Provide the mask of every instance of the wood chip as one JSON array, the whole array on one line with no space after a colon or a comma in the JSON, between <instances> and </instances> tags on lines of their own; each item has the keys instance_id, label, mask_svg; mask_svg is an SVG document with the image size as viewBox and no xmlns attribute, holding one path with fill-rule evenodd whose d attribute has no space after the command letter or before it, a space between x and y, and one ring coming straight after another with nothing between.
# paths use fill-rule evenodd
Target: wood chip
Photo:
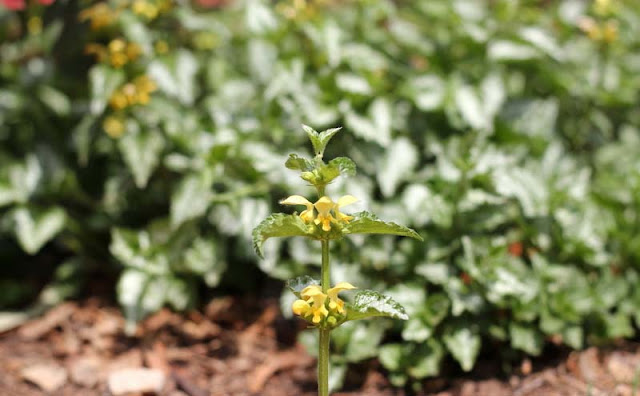
<instances>
[{"instance_id":1,"label":"wood chip","mask_svg":"<svg viewBox=\"0 0 640 396\"><path fill-rule=\"evenodd\" d=\"M45 363L41 364L36 364L26 367L20 372L23 379L34 384L46 392L52 392L62 387L67 381L67 371L62 367L53 363Z\"/></svg>"},{"instance_id":2,"label":"wood chip","mask_svg":"<svg viewBox=\"0 0 640 396\"><path fill-rule=\"evenodd\" d=\"M76 308L75 304L71 303L64 303L51 310L42 317L28 322L19 329L18 334L20 338L26 341L33 341L42 337L67 320Z\"/></svg>"},{"instance_id":3,"label":"wood chip","mask_svg":"<svg viewBox=\"0 0 640 396\"><path fill-rule=\"evenodd\" d=\"M108 378L108 389L114 396L123 395L130 393L152 393L157 394L161 392L166 382L166 377L162 371L154 369L140 368L130 368L112 372Z\"/></svg>"}]
</instances>

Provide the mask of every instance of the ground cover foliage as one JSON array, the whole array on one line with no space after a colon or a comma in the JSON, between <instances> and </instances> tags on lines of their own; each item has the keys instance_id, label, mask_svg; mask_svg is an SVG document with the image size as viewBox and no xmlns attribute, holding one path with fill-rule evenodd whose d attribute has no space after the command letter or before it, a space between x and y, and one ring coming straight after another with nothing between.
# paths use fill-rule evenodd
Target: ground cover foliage
<instances>
[{"instance_id":1,"label":"ground cover foliage","mask_svg":"<svg viewBox=\"0 0 640 396\"><path fill-rule=\"evenodd\" d=\"M333 192L356 194L379 217L415 228L426 242L374 236L363 250L361 238L338 243L333 277L388 294L407 308L409 322L359 322L336 331L332 381L337 387L349 364L379 355L394 384L409 384L437 374L444 360L454 358L463 370L470 370L484 345L508 357L540 354L548 341L575 347L635 335L639 324L640 196L640 55L640 13L631 1L297 1L223 1L115 0L97 3L57 1L52 4L24 3L25 10L0 9L0 250L4 309L31 300L39 278L50 279L43 298L54 302L77 293L96 274L111 280L130 324L165 305L181 310L196 305L204 290L240 287L243 273L256 270L278 280L318 271L320 251L303 239L266 242L263 261L252 252L251 231L288 192L301 190L297 173L281 171L290 151L308 156L302 122L318 130L343 126L326 158L349 156L359 165L356 175L332 185Z\"/></svg>"}]
</instances>

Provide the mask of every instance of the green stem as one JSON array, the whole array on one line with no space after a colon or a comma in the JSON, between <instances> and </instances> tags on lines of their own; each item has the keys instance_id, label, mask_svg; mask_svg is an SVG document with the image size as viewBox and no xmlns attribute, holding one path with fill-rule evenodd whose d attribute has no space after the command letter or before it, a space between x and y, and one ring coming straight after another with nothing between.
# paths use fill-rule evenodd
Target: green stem
<instances>
[{"instance_id":1,"label":"green stem","mask_svg":"<svg viewBox=\"0 0 640 396\"><path fill-rule=\"evenodd\" d=\"M321 279L321 284L322 290L325 295L330 287L330 279L329 256L329 240L322 240L322 256Z\"/></svg>"},{"instance_id":2,"label":"green stem","mask_svg":"<svg viewBox=\"0 0 640 396\"><path fill-rule=\"evenodd\" d=\"M328 381L329 375L329 361L330 339L330 329L319 329L319 342L318 365L318 390L319 396L329 396L329 391ZM327 293L330 286L329 248L329 240L322 240L322 252L321 285L323 293Z\"/></svg>"},{"instance_id":3,"label":"green stem","mask_svg":"<svg viewBox=\"0 0 640 396\"><path fill-rule=\"evenodd\" d=\"M319 329L319 347L318 370L318 392L319 396L329 396L329 387L328 383L329 373L329 358L330 336L330 329Z\"/></svg>"}]
</instances>

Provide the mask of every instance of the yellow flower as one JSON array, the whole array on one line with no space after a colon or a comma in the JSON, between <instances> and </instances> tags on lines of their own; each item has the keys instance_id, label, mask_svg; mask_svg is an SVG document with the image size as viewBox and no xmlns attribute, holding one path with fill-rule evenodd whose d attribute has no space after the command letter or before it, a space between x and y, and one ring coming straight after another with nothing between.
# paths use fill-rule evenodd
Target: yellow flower
<instances>
[{"instance_id":1,"label":"yellow flower","mask_svg":"<svg viewBox=\"0 0 640 396\"><path fill-rule=\"evenodd\" d=\"M339 222L348 223L354 217L340 213L340 208L356 202L358 199L352 196L348 195L341 197L336 204L329 197L323 196L313 204L305 198L299 195L292 195L279 203L286 205L305 205L307 209L300 213L300 216L306 224L313 221L316 225L322 225L322 229L326 232L331 231L331 223ZM318 215L314 217L314 207L317 211ZM335 218L332 214L331 211L335 213Z\"/></svg>"},{"instance_id":2,"label":"yellow flower","mask_svg":"<svg viewBox=\"0 0 640 396\"><path fill-rule=\"evenodd\" d=\"M318 212L318 215L314 221L316 225L322 224L322 228L325 232L330 231L331 227L330 223L335 220L330 211L334 208L336 204L327 196L322 196L314 205Z\"/></svg>"},{"instance_id":3,"label":"yellow flower","mask_svg":"<svg viewBox=\"0 0 640 396\"><path fill-rule=\"evenodd\" d=\"M595 0L594 8L594 12L598 15L603 16L608 14L612 11L614 7L611 0Z\"/></svg>"},{"instance_id":4,"label":"yellow flower","mask_svg":"<svg viewBox=\"0 0 640 396\"><path fill-rule=\"evenodd\" d=\"M334 209L337 220L347 223L354 218L352 216L346 215L340 212L340 208L354 203L358 201L357 198L350 195L345 195L338 199Z\"/></svg>"},{"instance_id":5,"label":"yellow flower","mask_svg":"<svg viewBox=\"0 0 640 396\"><path fill-rule=\"evenodd\" d=\"M123 121L119 118L112 116L110 116L104 119L103 126L104 131L112 138L117 138L121 137L125 129Z\"/></svg>"},{"instance_id":6,"label":"yellow flower","mask_svg":"<svg viewBox=\"0 0 640 396\"><path fill-rule=\"evenodd\" d=\"M143 0L135 0L132 5L132 9L135 14L143 16L150 20L155 19L158 15L158 7L150 2Z\"/></svg>"},{"instance_id":7,"label":"yellow flower","mask_svg":"<svg viewBox=\"0 0 640 396\"><path fill-rule=\"evenodd\" d=\"M126 44L124 40L120 39L115 39L111 41L110 41L108 45L109 51L112 53L121 52L125 50L126 46Z\"/></svg>"},{"instance_id":8,"label":"yellow flower","mask_svg":"<svg viewBox=\"0 0 640 396\"><path fill-rule=\"evenodd\" d=\"M168 52L169 51L169 47L166 41L162 40L160 40L156 42L154 46L156 53L160 54L164 54Z\"/></svg>"},{"instance_id":9,"label":"yellow flower","mask_svg":"<svg viewBox=\"0 0 640 396\"><path fill-rule=\"evenodd\" d=\"M97 30L110 25L117 19L118 13L113 10L105 3L102 2L84 10L79 13L79 20L84 22L85 21L90 21L92 30Z\"/></svg>"},{"instance_id":10,"label":"yellow flower","mask_svg":"<svg viewBox=\"0 0 640 396\"><path fill-rule=\"evenodd\" d=\"M127 97L122 93L121 92L117 92L113 94L109 100L109 105L116 110L121 110L127 107L128 103Z\"/></svg>"},{"instance_id":11,"label":"yellow flower","mask_svg":"<svg viewBox=\"0 0 640 396\"><path fill-rule=\"evenodd\" d=\"M28 19L27 25L27 29L31 35L37 35L41 33L42 31L42 20L40 17L34 16Z\"/></svg>"},{"instance_id":12,"label":"yellow flower","mask_svg":"<svg viewBox=\"0 0 640 396\"><path fill-rule=\"evenodd\" d=\"M305 198L299 195L293 195L280 202L281 204L288 205L305 205L307 209L300 213L300 216L304 222L308 223L314 220L314 216L313 209L314 205L309 201Z\"/></svg>"},{"instance_id":13,"label":"yellow flower","mask_svg":"<svg viewBox=\"0 0 640 396\"><path fill-rule=\"evenodd\" d=\"M325 305L327 295L323 293L320 286L316 285L312 285L305 288L301 293L301 295L310 306L309 310L307 311L306 315L312 315L312 322L316 324L320 323L323 318L327 317L329 313Z\"/></svg>"},{"instance_id":14,"label":"yellow flower","mask_svg":"<svg viewBox=\"0 0 640 396\"><path fill-rule=\"evenodd\" d=\"M327 294L330 301L329 303L329 307L332 311L336 311L341 314L345 314L344 305L344 301L338 298L338 293L345 290L351 290L356 289L356 287L347 282L341 282L332 288L328 290Z\"/></svg>"},{"instance_id":15,"label":"yellow flower","mask_svg":"<svg viewBox=\"0 0 640 396\"><path fill-rule=\"evenodd\" d=\"M305 316L310 308L310 304L303 300L297 300L292 304L292 309L293 313L299 316Z\"/></svg>"},{"instance_id":16,"label":"yellow flower","mask_svg":"<svg viewBox=\"0 0 640 396\"><path fill-rule=\"evenodd\" d=\"M616 21L610 20L605 23L605 24L602 30L602 37L605 42L610 43L614 42L617 39L618 35L618 26Z\"/></svg>"}]
</instances>

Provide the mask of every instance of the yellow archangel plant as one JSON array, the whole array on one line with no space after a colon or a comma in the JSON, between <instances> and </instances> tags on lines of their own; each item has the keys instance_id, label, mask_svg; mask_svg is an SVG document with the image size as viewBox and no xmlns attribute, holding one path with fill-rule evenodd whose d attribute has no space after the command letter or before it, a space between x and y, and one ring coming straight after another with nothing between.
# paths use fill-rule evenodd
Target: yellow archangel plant
<instances>
[{"instance_id":1,"label":"yellow archangel plant","mask_svg":"<svg viewBox=\"0 0 640 396\"><path fill-rule=\"evenodd\" d=\"M310 127L302 125L313 146L315 156L310 159L291 154L285 164L287 168L299 171L301 178L315 187L318 197L314 203L301 195L293 195L279 202L284 205L305 207L300 213L291 214L277 213L271 215L261 222L253 231L253 243L257 254L262 258L262 247L267 238L299 236L321 241L322 257L320 281L308 275L289 280L287 285L297 298L292 307L292 312L319 330L318 369L318 392L320 396L328 396L330 332L347 321L378 317L387 317L405 320L409 318L401 305L389 297L371 290L360 290L355 293L350 301L346 302L339 297L340 292L354 290L355 286L345 281L340 282L331 287L329 251L330 241L339 239L350 234L386 234L404 236L423 240L414 230L397 224L380 220L373 213L361 212L350 215L342 213L342 208L358 201L356 197L349 195L342 196L336 202L324 193L327 185L340 176L355 176L356 167L352 160L346 157L337 157L325 163L323 156L326 146L330 140L341 128L334 128L319 133Z\"/></svg>"}]
</instances>

